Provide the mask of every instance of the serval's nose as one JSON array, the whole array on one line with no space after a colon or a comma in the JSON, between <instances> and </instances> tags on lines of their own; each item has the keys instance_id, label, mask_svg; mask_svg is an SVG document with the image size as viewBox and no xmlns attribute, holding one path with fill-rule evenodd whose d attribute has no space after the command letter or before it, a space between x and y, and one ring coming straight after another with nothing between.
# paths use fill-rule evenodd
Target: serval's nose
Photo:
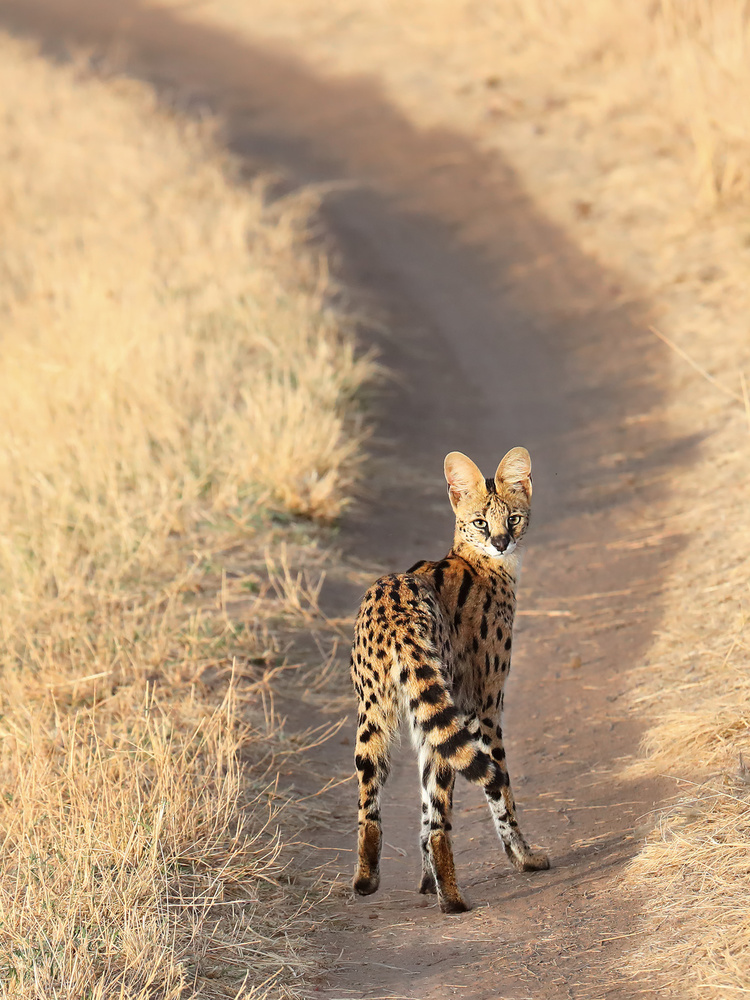
<instances>
[{"instance_id":1,"label":"serval's nose","mask_svg":"<svg viewBox=\"0 0 750 1000\"><path fill-rule=\"evenodd\" d=\"M510 540L508 534L502 533L504 534L493 535L491 538L492 545L500 552L504 552L508 546Z\"/></svg>"}]
</instances>

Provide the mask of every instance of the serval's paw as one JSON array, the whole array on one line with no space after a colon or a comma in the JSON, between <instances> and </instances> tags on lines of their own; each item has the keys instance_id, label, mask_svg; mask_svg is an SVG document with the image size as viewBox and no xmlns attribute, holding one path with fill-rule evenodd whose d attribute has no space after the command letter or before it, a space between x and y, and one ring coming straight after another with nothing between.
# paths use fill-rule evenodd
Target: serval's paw
<instances>
[{"instance_id":1,"label":"serval's paw","mask_svg":"<svg viewBox=\"0 0 750 1000\"><path fill-rule=\"evenodd\" d=\"M447 898L443 897L439 899L440 910L445 914L452 915L463 913L468 911L472 908L461 896L453 898Z\"/></svg>"},{"instance_id":2,"label":"serval's paw","mask_svg":"<svg viewBox=\"0 0 750 1000\"><path fill-rule=\"evenodd\" d=\"M550 868L550 862L546 853L542 852L534 852L527 848L524 850L515 850L506 848L506 853L511 862L518 871L525 872L547 870Z\"/></svg>"},{"instance_id":3,"label":"serval's paw","mask_svg":"<svg viewBox=\"0 0 750 1000\"><path fill-rule=\"evenodd\" d=\"M375 893L379 887L380 879L379 874L362 874L358 873L353 880L353 889L359 895L365 896Z\"/></svg>"},{"instance_id":4,"label":"serval's paw","mask_svg":"<svg viewBox=\"0 0 750 1000\"><path fill-rule=\"evenodd\" d=\"M524 858L520 866L520 871L536 871L547 870L551 867L548 855L541 852L530 854Z\"/></svg>"}]
</instances>

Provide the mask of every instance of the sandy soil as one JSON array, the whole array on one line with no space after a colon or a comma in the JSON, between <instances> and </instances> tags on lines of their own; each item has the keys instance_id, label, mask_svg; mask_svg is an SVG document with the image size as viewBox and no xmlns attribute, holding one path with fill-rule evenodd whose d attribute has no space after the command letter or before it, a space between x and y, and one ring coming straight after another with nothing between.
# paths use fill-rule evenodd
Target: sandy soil
<instances>
[{"instance_id":1,"label":"sandy soil","mask_svg":"<svg viewBox=\"0 0 750 1000\"><path fill-rule=\"evenodd\" d=\"M480 799L462 787L454 826L459 876L476 908L463 918L446 918L415 890L418 870L416 768L406 745L386 792L383 886L374 898L353 900L347 890L355 814L351 785L329 797L329 823L309 831L315 865L325 862L338 887L324 906L326 919L315 937L325 971L310 991L325 997L491 998L634 997L649 986L624 982L616 972L620 954L636 931L634 903L622 904L617 888L623 865L637 849L664 788L618 780L621 763L636 751L640 730L621 706L625 671L642 662L660 619L660 586L681 537L649 532L646 512L664 496L664 469L689 462L695 441L674 439L655 417L663 388L653 337L644 332L650 309L633 291L622 295L623 276L602 271L535 209L508 165L446 129L416 130L368 79L322 79L289 54L238 42L225 33L180 22L179 13L153 12L125 0L3 0L1 22L38 39L58 57L71 40L108 54L188 108L208 105L224 118L228 145L254 166L276 167L289 185L320 184L325 217L336 242L341 274L380 321L368 335L394 373L372 405L376 420L373 454L362 501L344 523L341 535L348 561L324 595L329 612L351 613L364 578L444 553L450 542L451 520L440 469L447 450L464 450L490 472L509 446L525 444L534 460L535 512L522 584L514 663L506 703L510 770L528 837L551 853L550 872L520 876L507 867ZM316 772L343 776L351 771L349 736L320 748Z\"/></svg>"}]
</instances>

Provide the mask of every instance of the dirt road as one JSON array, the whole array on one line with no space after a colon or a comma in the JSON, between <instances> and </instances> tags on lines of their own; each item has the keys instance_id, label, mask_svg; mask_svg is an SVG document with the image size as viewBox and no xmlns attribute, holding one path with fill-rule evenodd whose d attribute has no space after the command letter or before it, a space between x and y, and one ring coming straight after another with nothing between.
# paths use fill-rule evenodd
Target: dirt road
<instances>
[{"instance_id":1,"label":"dirt road","mask_svg":"<svg viewBox=\"0 0 750 1000\"><path fill-rule=\"evenodd\" d=\"M343 526L344 547L354 563L375 573L442 555L450 543L451 518L442 480L442 459L447 450L464 450L490 473L509 446L524 444L534 459L534 521L528 544L506 711L510 769L525 831L534 844L550 851L552 871L526 876L511 871L493 835L488 813L473 789L460 788L454 825L459 876L476 908L463 918L446 918L415 892L419 862L416 768L406 745L388 786L384 812L386 850L381 891L364 901L341 892L328 903L328 919L316 937L327 970L313 990L320 997L499 998L633 997L649 986L623 982L614 969L638 929L636 904L622 900L617 881L664 789L617 779L622 759L636 752L640 728L621 705L627 670L647 659L652 632L659 626L660 582L679 538L653 534L649 517L667 490L670 467L689 460L693 441L671 439L656 417L661 383L647 326L648 306L623 290L621 277L601 271L534 209L512 169L448 130L419 131L390 106L372 78L321 79L293 54L250 47L229 36L123 0L1 0L0 21L41 41L52 57L63 56L69 41L84 42L188 108L210 105L225 119L227 145L249 163L281 169L289 184L320 184L342 274L383 323L370 336L395 374L374 400L377 427L363 500ZM331 805L330 828L309 831L333 873L348 880L355 813L351 785ZM333 743L322 749L317 768L343 775L351 770L351 745ZM357 587L344 582L327 593L328 606L343 614L354 610Z\"/></svg>"}]
</instances>

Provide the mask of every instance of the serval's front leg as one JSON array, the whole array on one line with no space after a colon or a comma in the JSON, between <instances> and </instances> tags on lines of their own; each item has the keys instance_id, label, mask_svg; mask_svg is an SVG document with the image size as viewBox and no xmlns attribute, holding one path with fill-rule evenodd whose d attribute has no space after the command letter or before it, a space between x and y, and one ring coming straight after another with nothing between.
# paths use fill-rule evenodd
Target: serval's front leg
<instances>
[{"instance_id":1,"label":"serval's front leg","mask_svg":"<svg viewBox=\"0 0 750 1000\"><path fill-rule=\"evenodd\" d=\"M441 760L426 742L419 748L419 761L422 790L422 822L420 842L422 862L422 871L419 889L420 893L437 893L440 908L443 912L452 914L464 912L469 909L457 885L451 840L453 796L455 771Z\"/></svg>"},{"instance_id":2,"label":"serval's front leg","mask_svg":"<svg viewBox=\"0 0 750 1000\"><path fill-rule=\"evenodd\" d=\"M510 784L500 724L488 718L482 718L480 722L482 733L482 742L486 751L498 766L505 780L493 782L485 787L485 792L498 836L501 840L506 854L514 866L521 871L547 870L550 866L546 853L533 851L525 839L518 825L514 800Z\"/></svg>"}]
</instances>

